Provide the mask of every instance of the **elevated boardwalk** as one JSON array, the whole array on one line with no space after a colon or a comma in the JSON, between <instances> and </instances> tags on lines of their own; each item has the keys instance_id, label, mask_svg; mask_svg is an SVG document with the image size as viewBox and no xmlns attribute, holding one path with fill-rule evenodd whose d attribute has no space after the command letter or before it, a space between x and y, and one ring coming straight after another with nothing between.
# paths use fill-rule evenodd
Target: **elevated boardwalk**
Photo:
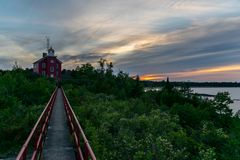
<instances>
[{"instance_id":1,"label":"elevated boardwalk","mask_svg":"<svg viewBox=\"0 0 240 160\"><path fill-rule=\"evenodd\" d=\"M75 155L74 151L73 144L71 141L71 137L69 129L67 123L67 118L66 113L64 109L64 102L62 93L60 89L58 89L55 102L53 108L51 117L44 146L43 151L43 155L42 155L44 160L71 160L75 159Z\"/></svg>"},{"instance_id":2,"label":"elevated boardwalk","mask_svg":"<svg viewBox=\"0 0 240 160\"><path fill-rule=\"evenodd\" d=\"M63 88L56 88L53 93L45 108L32 129L29 135L18 154L15 160L28 160L26 159L36 160L40 159L47 160L71 160L75 159L80 160L97 160L94 153L74 112L64 92Z\"/></svg>"}]
</instances>

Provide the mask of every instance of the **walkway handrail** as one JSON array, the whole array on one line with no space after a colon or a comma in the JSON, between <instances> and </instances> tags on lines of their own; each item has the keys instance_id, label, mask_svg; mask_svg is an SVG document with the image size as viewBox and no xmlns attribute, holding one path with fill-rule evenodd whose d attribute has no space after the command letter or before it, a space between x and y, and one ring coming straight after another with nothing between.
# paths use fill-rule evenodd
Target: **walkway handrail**
<instances>
[{"instance_id":1,"label":"walkway handrail","mask_svg":"<svg viewBox=\"0 0 240 160\"><path fill-rule=\"evenodd\" d=\"M40 159L42 151L44 140L45 139L48 126L50 118L56 97L57 89L57 87L54 92L52 94L50 99L42 113L39 118L28 137L21 149L16 159L17 160L24 160L28 158L29 160L29 155L31 158L31 160L33 160ZM29 149L31 151L32 149L32 155L30 155L28 153Z\"/></svg>"},{"instance_id":2,"label":"walkway handrail","mask_svg":"<svg viewBox=\"0 0 240 160\"><path fill-rule=\"evenodd\" d=\"M96 160L95 154L94 153L85 135L83 130L80 125L76 116L67 98L63 89L64 88L61 88L62 92L63 93L65 110L67 115L69 126L70 129L73 136L76 148L77 153L76 154L76 159L79 160L89 160L89 158L92 160Z\"/></svg>"}]
</instances>

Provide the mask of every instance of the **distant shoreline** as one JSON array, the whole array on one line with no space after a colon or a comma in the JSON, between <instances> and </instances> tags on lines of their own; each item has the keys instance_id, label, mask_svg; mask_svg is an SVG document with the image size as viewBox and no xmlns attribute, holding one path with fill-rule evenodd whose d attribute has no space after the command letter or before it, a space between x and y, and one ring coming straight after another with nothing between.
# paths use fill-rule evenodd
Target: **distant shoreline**
<instances>
[{"instance_id":1,"label":"distant shoreline","mask_svg":"<svg viewBox=\"0 0 240 160\"><path fill-rule=\"evenodd\" d=\"M239 87L240 89L240 83L238 82L168 82L172 85L176 87L186 87L195 88L199 87L204 88L214 88L218 87L225 88L235 88ZM166 83L166 81L157 81L159 82L151 81L141 81L141 83L142 83L144 87L161 87L165 85Z\"/></svg>"},{"instance_id":2,"label":"distant shoreline","mask_svg":"<svg viewBox=\"0 0 240 160\"><path fill-rule=\"evenodd\" d=\"M191 87L190 85L190 88L240 88L240 86L195 86Z\"/></svg>"}]
</instances>

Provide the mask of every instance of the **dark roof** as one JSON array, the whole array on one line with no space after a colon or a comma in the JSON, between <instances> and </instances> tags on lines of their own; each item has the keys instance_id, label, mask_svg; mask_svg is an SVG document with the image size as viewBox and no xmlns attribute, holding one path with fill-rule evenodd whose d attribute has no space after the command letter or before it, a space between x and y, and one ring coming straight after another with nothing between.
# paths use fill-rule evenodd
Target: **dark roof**
<instances>
[{"instance_id":1,"label":"dark roof","mask_svg":"<svg viewBox=\"0 0 240 160\"><path fill-rule=\"evenodd\" d=\"M56 58L58 56L45 56L47 57L42 57L42 58L34 62L33 64L43 61L43 60L48 58L49 57L55 57L57 61L59 61L61 63L63 62Z\"/></svg>"}]
</instances>

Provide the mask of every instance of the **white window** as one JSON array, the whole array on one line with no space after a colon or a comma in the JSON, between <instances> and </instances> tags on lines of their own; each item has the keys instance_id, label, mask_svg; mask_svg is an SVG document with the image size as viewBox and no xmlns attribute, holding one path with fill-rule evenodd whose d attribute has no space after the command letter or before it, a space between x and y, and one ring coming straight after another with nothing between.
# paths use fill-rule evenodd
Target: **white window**
<instances>
[{"instance_id":1,"label":"white window","mask_svg":"<svg viewBox=\"0 0 240 160\"><path fill-rule=\"evenodd\" d=\"M39 73L38 67L38 63L34 64L34 72Z\"/></svg>"},{"instance_id":2,"label":"white window","mask_svg":"<svg viewBox=\"0 0 240 160\"><path fill-rule=\"evenodd\" d=\"M54 72L54 66L51 66L50 68L50 72Z\"/></svg>"},{"instance_id":3,"label":"white window","mask_svg":"<svg viewBox=\"0 0 240 160\"><path fill-rule=\"evenodd\" d=\"M38 68L38 63L36 63L35 65L34 63L34 68Z\"/></svg>"},{"instance_id":4,"label":"white window","mask_svg":"<svg viewBox=\"0 0 240 160\"><path fill-rule=\"evenodd\" d=\"M42 66L43 69L46 68L46 62L45 64L43 61Z\"/></svg>"}]
</instances>

